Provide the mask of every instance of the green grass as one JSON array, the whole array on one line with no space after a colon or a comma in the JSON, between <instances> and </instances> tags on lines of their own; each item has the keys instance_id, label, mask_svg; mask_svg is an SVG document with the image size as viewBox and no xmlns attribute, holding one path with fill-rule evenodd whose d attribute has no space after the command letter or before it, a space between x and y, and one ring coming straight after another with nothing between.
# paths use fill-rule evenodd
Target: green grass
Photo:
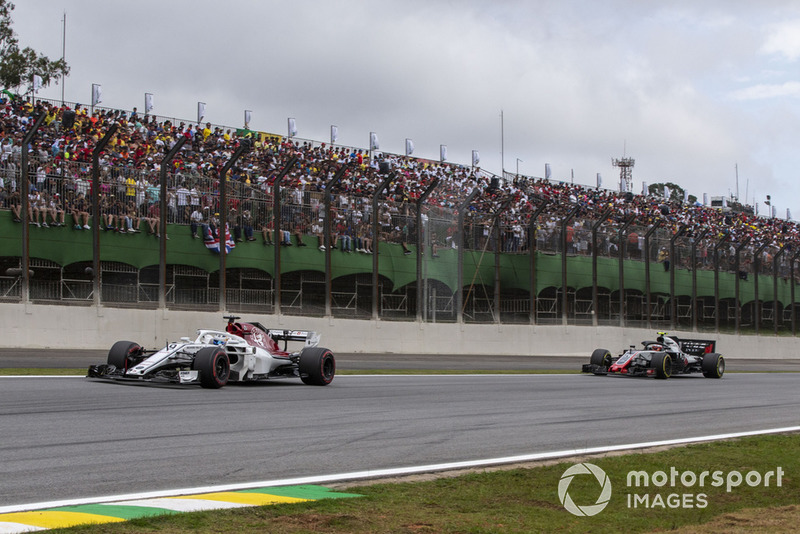
<instances>
[{"instance_id":1,"label":"green grass","mask_svg":"<svg viewBox=\"0 0 800 534\"><path fill-rule=\"evenodd\" d=\"M683 529L689 532L723 532L744 531L760 527L763 532L794 531L800 514L800 494L800 434L752 437L715 443L699 444L644 453L568 460L549 465L490 472L479 472L428 481L370 485L336 489L360 494L364 497L166 516L135 520L125 523L78 527L51 532L74 533L146 533L175 534L189 531L240 534L246 532L296 533L509 532L554 532L633 533ZM632 470L669 473L673 466L678 472L731 471L764 473L781 467L784 471L782 486L750 487L745 484L728 492L725 487L711 487L709 476L705 487L667 487L627 488L627 473ZM558 483L565 470L578 461L586 461L601 467L612 481L613 491L609 505L595 517L576 517L565 510L558 498ZM704 493L708 505L703 508L628 508L628 494L645 494L654 499L658 494L666 501L669 494ZM599 494L599 486L592 476L575 476L569 487L569 494L577 505L594 504Z\"/></svg>"}]
</instances>

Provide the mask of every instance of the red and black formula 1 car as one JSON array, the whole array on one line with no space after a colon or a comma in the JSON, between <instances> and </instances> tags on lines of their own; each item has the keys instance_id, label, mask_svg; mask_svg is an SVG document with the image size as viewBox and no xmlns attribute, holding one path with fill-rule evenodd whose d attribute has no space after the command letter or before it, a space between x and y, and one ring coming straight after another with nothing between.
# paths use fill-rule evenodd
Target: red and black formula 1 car
<instances>
[{"instance_id":1,"label":"red and black formula 1 car","mask_svg":"<svg viewBox=\"0 0 800 534\"><path fill-rule=\"evenodd\" d=\"M721 378L725 370L725 361L722 355L715 352L716 341L712 340L680 339L675 336L668 336L666 332L658 332L657 341L642 341L643 349L638 349L633 345L616 358L606 349L597 349L593 351L589 364L582 365L582 371L599 375L617 374L625 376L647 376L663 379L680 374L701 373L707 378Z\"/></svg>"},{"instance_id":2,"label":"red and black formula 1 car","mask_svg":"<svg viewBox=\"0 0 800 534\"><path fill-rule=\"evenodd\" d=\"M318 346L320 335L309 331L268 329L257 322L236 322L240 317L226 316L228 322L225 330L199 329L194 340L186 337L177 342L170 342L163 348L149 351L132 341L118 341L110 349L106 364L89 366L87 377L126 381L136 381L187 384L199 384L205 388L221 388L229 382L236 382L295 377L310 385L329 385L335 376L335 360L331 351ZM290 341L302 342L303 346L300 351L289 352L286 344ZM283 349L277 344L283 340Z\"/></svg>"}]
</instances>

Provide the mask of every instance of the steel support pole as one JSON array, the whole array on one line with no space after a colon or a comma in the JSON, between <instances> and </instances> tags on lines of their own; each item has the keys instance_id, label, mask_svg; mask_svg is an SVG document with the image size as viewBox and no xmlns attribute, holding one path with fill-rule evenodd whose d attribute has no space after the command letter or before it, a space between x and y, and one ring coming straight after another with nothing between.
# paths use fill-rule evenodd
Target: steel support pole
<instances>
[{"instance_id":1,"label":"steel support pole","mask_svg":"<svg viewBox=\"0 0 800 534\"><path fill-rule=\"evenodd\" d=\"M458 208L458 225L459 237L457 245L458 246L457 277L456 300L456 307L457 323L463 323L463 309L464 305L463 298L463 287L464 283L463 276L464 250L466 241L464 223L465 213L471 203L479 193L479 188L474 188Z\"/></svg>"},{"instance_id":2,"label":"steel support pole","mask_svg":"<svg viewBox=\"0 0 800 534\"><path fill-rule=\"evenodd\" d=\"M41 112L36 118L33 124L26 132L23 138L20 156L21 158L19 187L20 195L20 217L22 224L21 279L21 301L26 304L29 302L30 268L30 252L29 203L29 195L30 191L29 180L29 163L28 148L45 119L45 113Z\"/></svg>"},{"instance_id":3,"label":"steel support pole","mask_svg":"<svg viewBox=\"0 0 800 534\"><path fill-rule=\"evenodd\" d=\"M242 155L249 151L251 147L249 142L242 142L228 161L224 165L219 174L219 187L220 205L219 207L220 219L217 231L219 239L220 256L219 269L219 310L224 313L227 307L226 266L226 258L227 254L226 247L228 229L227 226L227 175L230 170ZM161 239L166 240L166 233L165 214L161 213L162 221L164 221L164 225L161 232Z\"/></svg>"},{"instance_id":4,"label":"steel support pole","mask_svg":"<svg viewBox=\"0 0 800 534\"><path fill-rule=\"evenodd\" d=\"M103 137L94 148L92 155L92 185L91 189L92 199L92 204L91 208L92 214L93 271L93 299L95 307L99 307L101 302L101 273L100 250L100 220L99 199L100 195L99 172L99 159L100 155L116 132L119 126L115 123L110 126Z\"/></svg>"},{"instance_id":5,"label":"steel support pole","mask_svg":"<svg viewBox=\"0 0 800 534\"><path fill-rule=\"evenodd\" d=\"M295 164L297 161L297 156L292 156L275 178L272 184L273 188L273 249L273 308L274 314L281 315L281 291L282 287L281 268L281 244L282 240L281 231L282 218L281 211L280 185L282 180Z\"/></svg>"},{"instance_id":6,"label":"steel support pole","mask_svg":"<svg viewBox=\"0 0 800 534\"><path fill-rule=\"evenodd\" d=\"M625 307L624 264L624 258L626 250L626 235L625 233L627 230L635 220L635 216L624 223L622 227L618 230L619 252L618 274L619 294L619 306L620 318L619 327L625 327L627 315Z\"/></svg>"},{"instance_id":7,"label":"steel support pole","mask_svg":"<svg viewBox=\"0 0 800 534\"><path fill-rule=\"evenodd\" d=\"M656 219L655 223L645 232L644 241L645 248L644 252L645 268L645 282L646 304L646 312L647 316L646 325L649 330L652 326L651 302L652 304L651 286L650 263L651 263L650 244L650 239L652 235L661 225L663 219Z\"/></svg>"},{"instance_id":8,"label":"steel support pole","mask_svg":"<svg viewBox=\"0 0 800 534\"><path fill-rule=\"evenodd\" d=\"M331 241L332 224L331 217L331 201L333 188L340 182L348 168L344 165L336 171L336 175L326 184L324 194L324 207L325 211L324 226L325 260L325 316L329 318L332 314L332 261L331 250L332 246Z\"/></svg>"},{"instance_id":9,"label":"steel support pole","mask_svg":"<svg viewBox=\"0 0 800 534\"><path fill-rule=\"evenodd\" d=\"M379 286L379 248L380 244L379 239L380 232L379 209L379 203L382 195L389 183L394 180L396 173L390 173L379 185L373 194L372 201L372 232L373 236L372 249L373 254L372 263L372 319L376 321L379 317L379 301L380 297Z\"/></svg>"},{"instance_id":10,"label":"steel support pole","mask_svg":"<svg viewBox=\"0 0 800 534\"><path fill-rule=\"evenodd\" d=\"M694 240L691 248L692 260L692 293L691 297L692 323L693 331L697 331L698 327L697 309L698 305L697 300L697 262L696 258L697 248L697 244L703 240L710 230L707 228L700 233Z\"/></svg>"},{"instance_id":11,"label":"steel support pole","mask_svg":"<svg viewBox=\"0 0 800 534\"><path fill-rule=\"evenodd\" d=\"M548 201L543 201L532 214L528 226L530 283L529 302L529 314L530 324L536 325L537 279L537 274L536 270L537 264L536 260L537 244L537 222L540 215L549 205Z\"/></svg>"},{"instance_id":12,"label":"steel support pole","mask_svg":"<svg viewBox=\"0 0 800 534\"><path fill-rule=\"evenodd\" d=\"M160 230L159 247L159 308L162 309L166 308L166 277L167 265L166 260L167 248L166 244L167 234L167 169L169 165L185 144L187 138L181 135L175 144L161 161L160 178L160 219L159 226Z\"/></svg>"},{"instance_id":13,"label":"steel support pole","mask_svg":"<svg viewBox=\"0 0 800 534\"><path fill-rule=\"evenodd\" d=\"M416 203L416 239L417 243L416 252L416 277L417 293L416 316L417 322L422 322L422 307L426 306L423 295L424 283L422 275L422 256L424 252L422 221L422 205L428 197L439 184L439 178L434 178L432 182L420 196Z\"/></svg>"}]
</instances>

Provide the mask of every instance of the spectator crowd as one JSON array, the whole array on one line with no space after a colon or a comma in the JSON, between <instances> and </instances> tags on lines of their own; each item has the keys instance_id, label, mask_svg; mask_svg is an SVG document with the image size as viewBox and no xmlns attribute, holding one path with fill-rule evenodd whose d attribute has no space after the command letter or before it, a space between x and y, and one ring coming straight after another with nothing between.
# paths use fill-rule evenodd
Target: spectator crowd
<instances>
[{"instance_id":1,"label":"spectator crowd","mask_svg":"<svg viewBox=\"0 0 800 534\"><path fill-rule=\"evenodd\" d=\"M243 142L250 146L227 175L228 224L236 241L274 245L272 182L294 158L294 163L281 182L279 245L305 247L310 236L322 237L326 213L322 208L325 187L343 166L346 171L332 192L331 244L345 252L372 253L376 238L401 245L406 252L415 239L416 201L436 181L424 204L425 240L432 246L435 258L438 247L455 247L463 235L469 248L494 248L494 225L499 225L502 251L521 252L532 246L530 216L544 205L535 225L537 245L546 247L559 237L560 222L569 215L566 238L572 253L591 253L590 227L601 222L611 233L634 218L636 229L657 224L672 236L679 232L689 239L702 236L707 248L724 239L733 246L747 239L753 249L767 244L771 254L780 249L796 250L800 237L796 222L718 209L650 195L635 195L569 183L523 177L502 180L478 168L295 139L232 128L176 121L139 113L71 105L4 97L0 102L0 208L11 210L15 220L40 227L67 226L81 232L98 223L104 231L126 234L144 232L158 236L161 192L159 181L162 160L181 137L187 141L169 166L167 196L168 222L186 225L194 238L203 238L204 229L219 227L220 172ZM118 128L100 157L100 221L91 221L91 169L93 149L113 123ZM392 176L378 203L379 236L372 235L372 199L379 185L388 176ZM20 191L19 177L22 150L29 153L29 192ZM45 122L30 146L22 147L23 137L41 112ZM478 192L465 211L465 227L457 228L455 213L473 191ZM601 244L610 256L619 244L612 238ZM21 213L21 194L28 194L28 213Z\"/></svg>"}]
</instances>

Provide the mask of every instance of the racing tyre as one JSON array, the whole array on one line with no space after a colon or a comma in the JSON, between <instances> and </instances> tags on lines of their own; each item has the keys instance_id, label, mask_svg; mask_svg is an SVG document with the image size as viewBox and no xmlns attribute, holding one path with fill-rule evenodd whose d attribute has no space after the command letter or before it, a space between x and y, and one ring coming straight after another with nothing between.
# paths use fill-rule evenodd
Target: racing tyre
<instances>
[{"instance_id":1,"label":"racing tyre","mask_svg":"<svg viewBox=\"0 0 800 534\"><path fill-rule=\"evenodd\" d=\"M720 378L723 376L725 369L725 362L722 355L715 353L709 353L704 356L701 364L704 377L709 378Z\"/></svg>"},{"instance_id":2,"label":"racing tyre","mask_svg":"<svg viewBox=\"0 0 800 534\"><path fill-rule=\"evenodd\" d=\"M670 377L672 373L672 357L667 353L663 352L654 354L651 361L651 367L655 369L655 376L659 379L666 379Z\"/></svg>"},{"instance_id":3,"label":"racing tyre","mask_svg":"<svg viewBox=\"0 0 800 534\"><path fill-rule=\"evenodd\" d=\"M118 369L125 371L129 368L137 364L141 360L142 348L139 344L129 341L117 341L111 348L108 354L107 363Z\"/></svg>"},{"instance_id":4,"label":"racing tyre","mask_svg":"<svg viewBox=\"0 0 800 534\"><path fill-rule=\"evenodd\" d=\"M199 371L200 383L202 388L218 389L226 385L230 376L230 362L225 350L220 347L206 347L197 351L191 369Z\"/></svg>"},{"instance_id":5,"label":"racing tyre","mask_svg":"<svg viewBox=\"0 0 800 534\"><path fill-rule=\"evenodd\" d=\"M590 364L600 366L606 367L610 367L612 363L612 356L609 350L605 349L595 349L592 354L590 360Z\"/></svg>"},{"instance_id":6,"label":"racing tyre","mask_svg":"<svg viewBox=\"0 0 800 534\"><path fill-rule=\"evenodd\" d=\"M299 371L301 379L306 385L315 385L324 386L330 384L334 377L336 368L335 359L332 353L329 349L317 347L309 347L303 349L300 355L299 366Z\"/></svg>"}]
</instances>

